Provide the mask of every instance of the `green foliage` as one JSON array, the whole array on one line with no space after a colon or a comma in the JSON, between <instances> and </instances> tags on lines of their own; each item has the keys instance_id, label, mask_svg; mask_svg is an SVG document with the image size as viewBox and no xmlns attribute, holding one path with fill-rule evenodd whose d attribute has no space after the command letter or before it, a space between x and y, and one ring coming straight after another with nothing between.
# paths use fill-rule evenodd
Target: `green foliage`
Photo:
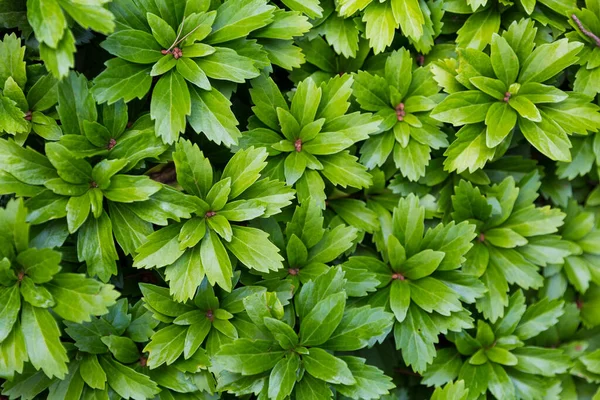
<instances>
[{"instance_id":1,"label":"green foliage","mask_svg":"<svg viewBox=\"0 0 600 400\"><path fill-rule=\"evenodd\" d=\"M593 0L0 0L0 398L31 400L214 400L218 399L297 400L357 399L362 400L600 399L600 1Z\"/></svg>"}]
</instances>

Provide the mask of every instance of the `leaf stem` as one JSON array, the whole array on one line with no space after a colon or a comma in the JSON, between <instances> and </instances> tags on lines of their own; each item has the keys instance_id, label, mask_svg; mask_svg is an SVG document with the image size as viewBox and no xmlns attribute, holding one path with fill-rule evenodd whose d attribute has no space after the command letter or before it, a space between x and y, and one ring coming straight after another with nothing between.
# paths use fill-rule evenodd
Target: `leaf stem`
<instances>
[{"instance_id":1,"label":"leaf stem","mask_svg":"<svg viewBox=\"0 0 600 400\"><path fill-rule=\"evenodd\" d=\"M171 51L173 48L186 39L200 27L203 25L201 24L197 25L197 26L180 39L179 38L180 35L183 29L184 24L185 20L182 23L175 41L167 51Z\"/></svg>"},{"instance_id":2,"label":"leaf stem","mask_svg":"<svg viewBox=\"0 0 600 400\"><path fill-rule=\"evenodd\" d=\"M592 39L595 43L597 47L600 47L600 38L597 36L592 32L586 29L583 24L575 14L572 14L571 17L577 26L584 35Z\"/></svg>"}]
</instances>

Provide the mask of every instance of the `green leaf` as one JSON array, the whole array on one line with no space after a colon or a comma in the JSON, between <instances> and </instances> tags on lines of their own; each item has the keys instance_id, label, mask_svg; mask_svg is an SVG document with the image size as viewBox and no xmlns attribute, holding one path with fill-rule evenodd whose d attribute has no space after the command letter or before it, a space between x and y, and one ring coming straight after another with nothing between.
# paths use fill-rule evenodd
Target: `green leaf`
<instances>
[{"instance_id":1,"label":"green leaf","mask_svg":"<svg viewBox=\"0 0 600 400\"><path fill-rule=\"evenodd\" d=\"M91 276L97 276L104 282L108 281L111 276L117 273L116 261L118 258L112 234L112 225L110 219L105 212L98 219L94 218L88 217L87 221L82 225L78 232L77 249L78 260L87 262L88 274Z\"/></svg>"},{"instance_id":2,"label":"green leaf","mask_svg":"<svg viewBox=\"0 0 600 400\"><path fill-rule=\"evenodd\" d=\"M310 313L303 318L300 328L300 343L305 346L317 346L327 341L342 319L345 305L346 294L342 292L333 294L318 302L313 308Z\"/></svg>"},{"instance_id":3,"label":"green leaf","mask_svg":"<svg viewBox=\"0 0 600 400\"><path fill-rule=\"evenodd\" d=\"M436 388L430 400L466 400L469 392L469 388L465 388L465 383L462 379L453 383L451 382L447 383L444 387L436 387Z\"/></svg>"},{"instance_id":4,"label":"green leaf","mask_svg":"<svg viewBox=\"0 0 600 400\"><path fill-rule=\"evenodd\" d=\"M180 224L170 225L164 228L160 229L149 235L147 240L141 247L136 250L137 254L134 258L133 266L136 268L144 268L163 267L176 261L183 253L185 249L180 249L178 237L181 230L181 225Z\"/></svg>"},{"instance_id":5,"label":"green leaf","mask_svg":"<svg viewBox=\"0 0 600 400\"><path fill-rule=\"evenodd\" d=\"M189 117L189 122L193 129L198 133L202 132L206 135L208 139L218 144L222 143L226 146L230 146L236 143L241 134L237 128L238 122L231 110L231 102L217 90L205 91L190 86L191 103L193 112Z\"/></svg>"},{"instance_id":6,"label":"green leaf","mask_svg":"<svg viewBox=\"0 0 600 400\"><path fill-rule=\"evenodd\" d=\"M364 202L354 199L340 199L338 200L329 201L328 206L332 208L338 215L351 225L370 233L376 232L379 228L376 213L367 208Z\"/></svg>"},{"instance_id":7,"label":"green leaf","mask_svg":"<svg viewBox=\"0 0 600 400\"><path fill-rule=\"evenodd\" d=\"M157 62L162 56L161 51L162 49L151 34L140 30L127 29L118 31L108 36L106 40L100 45L107 51L115 56L130 62L142 64L151 64Z\"/></svg>"},{"instance_id":8,"label":"green leaf","mask_svg":"<svg viewBox=\"0 0 600 400\"><path fill-rule=\"evenodd\" d=\"M440 121L450 123L456 126L468 124L472 124L484 121L487 113L494 100L489 96L478 91L464 91L462 92L454 93L448 96L431 111L431 116Z\"/></svg>"},{"instance_id":9,"label":"green leaf","mask_svg":"<svg viewBox=\"0 0 600 400\"><path fill-rule=\"evenodd\" d=\"M272 15L275 7L267 5L264 0L235 0L235 1L224 3L217 10L217 17L214 22L212 32L207 39L207 43L211 44L220 43L247 36L252 31L265 26L272 20Z\"/></svg>"},{"instance_id":10,"label":"green leaf","mask_svg":"<svg viewBox=\"0 0 600 400\"><path fill-rule=\"evenodd\" d=\"M534 122L540 122L542 118L539 111L535 105L526 97L522 96L514 96L509 101L509 105L519 113L521 117L528 119Z\"/></svg>"},{"instance_id":11,"label":"green leaf","mask_svg":"<svg viewBox=\"0 0 600 400\"><path fill-rule=\"evenodd\" d=\"M148 200L150 196L159 191L163 187L160 183L150 179L148 176L123 175L119 174L112 177L110 182L110 186L105 190L103 192L106 198L111 201L125 203L129 203Z\"/></svg>"},{"instance_id":12,"label":"green leaf","mask_svg":"<svg viewBox=\"0 0 600 400\"><path fill-rule=\"evenodd\" d=\"M70 70L74 65L74 54L76 49L75 44L75 38L70 30L65 30L62 38L55 49L42 42L39 46L40 57L45 61L46 68L57 78L62 78L68 75Z\"/></svg>"},{"instance_id":13,"label":"green leaf","mask_svg":"<svg viewBox=\"0 0 600 400\"><path fill-rule=\"evenodd\" d=\"M168 316L175 317L192 310L194 308L185 304L174 301L171 297L167 288L142 283L140 285L140 289L143 295L144 302L150 305L150 307L160 313Z\"/></svg>"},{"instance_id":14,"label":"green leaf","mask_svg":"<svg viewBox=\"0 0 600 400\"><path fill-rule=\"evenodd\" d=\"M300 357L295 353L291 353L290 355L280 360L273 368L269 377L269 383L268 392L269 398L277 400L283 400L291 393L296 382L296 377L297 371L300 367Z\"/></svg>"},{"instance_id":15,"label":"green leaf","mask_svg":"<svg viewBox=\"0 0 600 400\"><path fill-rule=\"evenodd\" d=\"M240 338L229 344L223 345L214 357L215 362L221 365L226 366L228 371L245 375L253 375L272 369L283 357L285 352L273 346L273 342L265 340L253 340L244 338Z\"/></svg>"},{"instance_id":16,"label":"green leaf","mask_svg":"<svg viewBox=\"0 0 600 400\"><path fill-rule=\"evenodd\" d=\"M394 319L391 313L384 311L383 307L372 308L368 306L350 308L345 311L341 321L328 340L321 347L329 350L340 351L353 351L361 349L369 345L373 338L385 334L393 325Z\"/></svg>"},{"instance_id":17,"label":"green leaf","mask_svg":"<svg viewBox=\"0 0 600 400\"><path fill-rule=\"evenodd\" d=\"M151 338L151 341L145 346L143 351L149 353L148 362L148 366L151 368L155 368L165 363L168 365L172 364L182 353L184 349L184 339L188 329L189 328L177 325L169 325L157 331Z\"/></svg>"},{"instance_id":18,"label":"green leaf","mask_svg":"<svg viewBox=\"0 0 600 400\"><path fill-rule=\"evenodd\" d=\"M423 36L423 26L425 23L424 15L419 2L415 0L411 0L403 2L396 0L392 2L392 9L395 20L399 23L404 35L416 41Z\"/></svg>"},{"instance_id":19,"label":"green leaf","mask_svg":"<svg viewBox=\"0 0 600 400\"><path fill-rule=\"evenodd\" d=\"M493 34L497 32L500 27L500 14L492 7L477 12L469 16L462 26L457 32L457 37L456 41L459 47L475 49L481 51L491 42Z\"/></svg>"},{"instance_id":20,"label":"green leaf","mask_svg":"<svg viewBox=\"0 0 600 400\"><path fill-rule=\"evenodd\" d=\"M108 102L110 105L120 99L128 102L135 98L141 99L150 89L152 81L150 74L150 67L138 64L134 64L118 58L114 58L105 63L106 68L94 79L94 85L91 90L94 97L99 103Z\"/></svg>"},{"instance_id":21,"label":"green leaf","mask_svg":"<svg viewBox=\"0 0 600 400\"><path fill-rule=\"evenodd\" d=\"M486 130L485 138L487 147L493 148L501 144L504 139L509 135L515 126L517 121L517 113L508 104L501 102L496 102L491 105L486 114L485 120Z\"/></svg>"},{"instance_id":22,"label":"green leaf","mask_svg":"<svg viewBox=\"0 0 600 400\"><path fill-rule=\"evenodd\" d=\"M34 283L45 283L51 281L56 273L60 271L61 254L59 252L49 249L42 249L30 248L18 254L16 258L17 263L21 266L28 277L32 279Z\"/></svg>"},{"instance_id":23,"label":"green leaf","mask_svg":"<svg viewBox=\"0 0 600 400\"><path fill-rule=\"evenodd\" d=\"M215 232L209 229L202 242L200 251L202 263L208 280L211 285L217 284L226 291L231 291L232 285L231 279L233 274L231 262L223 244Z\"/></svg>"},{"instance_id":24,"label":"green leaf","mask_svg":"<svg viewBox=\"0 0 600 400\"><path fill-rule=\"evenodd\" d=\"M290 111L301 127L303 127L314 121L322 96L322 89L318 87L312 79L307 79L299 84L292 100Z\"/></svg>"},{"instance_id":25,"label":"green leaf","mask_svg":"<svg viewBox=\"0 0 600 400\"><path fill-rule=\"evenodd\" d=\"M336 390L343 395L351 398L370 399L380 398L381 396L389 394L389 390L393 389L395 386L390 378L383 373L379 368L366 364L366 360L362 358L347 356L341 358L348 366L352 374L356 381L354 385L336 385Z\"/></svg>"},{"instance_id":26,"label":"green leaf","mask_svg":"<svg viewBox=\"0 0 600 400\"><path fill-rule=\"evenodd\" d=\"M571 363L568 357L559 349L551 349L529 346L518 348L511 351L516 357L518 361L514 368L520 371L527 373L545 376L552 376L566 372Z\"/></svg>"},{"instance_id":27,"label":"green leaf","mask_svg":"<svg viewBox=\"0 0 600 400\"><path fill-rule=\"evenodd\" d=\"M176 41L176 33L167 22L158 16L150 12L146 14L147 22L151 29L152 35L157 42L165 49L169 49Z\"/></svg>"},{"instance_id":28,"label":"green leaf","mask_svg":"<svg viewBox=\"0 0 600 400\"><path fill-rule=\"evenodd\" d=\"M405 249L408 257L416 253L423 237L425 209L419 205L419 201L417 197L411 194L407 197L400 200L393 213L393 233Z\"/></svg>"},{"instance_id":29,"label":"green leaf","mask_svg":"<svg viewBox=\"0 0 600 400\"><path fill-rule=\"evenodd\" d=\"M79 367L79 372L82 378L86 384L92 388L97 389L104 389L107 378L105 373L99 363L97 356L88 354L83 357L81 363Z\"/></svg>"},{"instance_id":30,"label":"green leaf","mask_svg":"<svg viewBox=\"0 0 600 400\"><path fill-rule=\"evenodd\" d=\"M56 322L49 311L24 303L21 318L21 328L26 344L29 360L36 369L42 369L48 377L57 377L62 380L67 372L67 366L68 358L65 349L60 341L60 332Z\"/></svg>"},{"instance_id":31,"label":"green leaf","mask_svg":"<svg viewBox=\"0 0 600 400\"><path fill-rule=\"evenodd\" d=\"M0 330L0 342L3 342L10 334L13 329L13 326L17 320L21 307L20 294L18 285L12 285L14 286L0 288L0 323L1 321Z\"/></svg>"},{"instance_id":32,"label":"green leaf","mask_svg":"<svg viewBox=\"0 0 600 400\"><path fill-rule=\"evenodd\" d=\"M392 43L396 29L398 25L394 16L391 2L372 2L366 9L364 13L363 19L367 22L365 31L366 37L369 41L369 45L373 48L375 54L381 53Z\"/></svg>"},{"instance_id":33,"label":"green leaf","mask_svg":"<svg viewBox=\"0 0 600 400\"><path fill-rule=\"evenodd\" d=\"M490 50L492 66L497 77L508 86L509 85L515 82L519 71L519 61L517 55L509 44L506 39L494 33L492 36L491 51Z\"/></svg>"},{"instance_id":34,"label":"green leaf","mask_svg":"<svg viewBox=\"0 0 600 400\"><path fill-rule=\"evenodd\" d=\"M67 27L67 23L64 15L57 1L55 0L29 0L27 7L27 18L40 42L44 43L53 48L57 47L60 40L63 37L64 31Z\"/></svg>"},{"instance_id":35,"label":"green leaf","mask_svg":"<svg viewBox=\"0 0 600 400\"><path fill-rule=\"evenodd\" d=\"M486 131L484 126L478 124L476 125L466 125L457 132L457 138L448 148L444 154L447 158L444 162L444 166L446 170L461 173L468 169L469 173L473 173L484 166L486 162L494 157L495 151L486 145Z\"/></svg>"},{"instance_id":36,"label":"green leaf","mask_svg":"<svg viewBox=\"0 0 600 400\"><path fill-rule=\"evenodd\" d=\"M572 160L569 151L571 144L566 133L558 124L542 115L542 121L538 123L533 122L523 118L519 119L519 128L527 140L537 149L545 155L554 160L568 162Z\"/></svg>"},{"instance_id":37,"label":"green leaf","mask_svg":"<svg viewBox=\"0 0 600 400\"><path fill-rule=\"evenodd\" d=\"M543 299L528 307L520 321L514 333L521 339L525 340L536 336L547 329L551 326L557 323L558 319L563 313L563 301L559 299L551 300L544 298Z\"/></svg>"},{"instance_id":38,"label":"green leaf","mask_svg":"<svg viewBox=\"0 0 600 400\"><path fill-rule=\"evenodd\" d=\"M323 165L322 173L332 184L344 187L350 186L357 188L369 187L372 183L372 176L367 172L365 167L358 163L358 159L350 154L347 150L333 155L322 156L320 160Z\"/></svg>"},{"instance_id":39,"label":"green leaf","mask_svg":"<svg viewBox=\"0 0 600 400\"><path fill-rule=\"evenodd\" d=\"M357 236L357 232L356 228L339 225L329 231L326 231L321 240L309 250L307 263L319 262L322 263L327 263L332 261L352 246L352 242Z\"/></svg>"},{"instance_id":40,"label":"green leaf","mask_svg":"<svg viewBox=\"0 0 600 400\"><path fill-rule=\"evenodd\" d=\"M356 381L346 363L342 360L334 356L319 348L311 348L308 354L302 357L303 364L307 372L314 377L329 383L337 384L352 385L356 383Z\"/></svg>"},{"instance_id":41,"label":"green leaf","mask_svg":"<svg viewBox=\"0 0 600 400\"><path fill-rule=\"evenodd\" d=\"M438 333L437 329L429 316L417 307L413 306L409 310L403 322L395 324L394 333L397 348L402 349L402 355L406 363L412 366L415 371L424 371L428 365L433 361L436 351L433 343L438 341L432 333Z\"/></svg>"},{"instance_id":42,"label":"green leaf","mask_svg":"<svg viewBox=\"0 0 600 400\"><path fill-rule=\"evenodd\" d=\"M295 393L298 398L308 398L318 400L328 400L332 398L333 394L330 389L328 384L320 379L314 378L310 375L305 375L302 380L296 384Z\"/></svg>"},{"instance_id":43,"label":"green leaf","mask_svg":"<svg viewBox=\"0 0 600 400\"><path fill-rule=\"evenodd\" d=\"M48 308L54 306L55 302L51 294L44 287L36 285L33 282L29 277L25 276L22 281L20 286L21 294L26 302L36 307L44 308Z\"/></svg>"},{"instance_id":44,"label":"green leaf","mask_svg":"<svg viewBox=\"0 0 600 400\"><path fill-rule=\"evenodd\" d=\"M51 282L45 285L56 301L53 311L65 319L71 321L79 323L90 320L90 315L102 315L107 313L110 306L114 304L119 294L112 285L107 284L103 284L95 280L88 278L81 274L65 273L61 273L54 276Z\"/></svg>"},{"instance_id":45,"label":"green leaf","mask_svg":"<svg viewBox=\"0 0 600 400\"><path fill-rule=\"evenodd\" d=\"M231 241L225 243L226 247L231 251L240 262L249 268L262 272L275 271L283 268L283 258L279 254L279 249L269 241L267 233L261 230L255 228L238 226L232 226L233 235Z\"/></svg>"},{"instance_id":46,"label":"green leaf","mask_svg":"<svg viewBox=\"0 0 600 400\"><path fill-rule=\"evenodd\" d=\"M200 58L195 61L200 68L209 78L234 82L241 83L248 79L254 78L259 75L259 71L255 68L253 60L239 54L234 50L223 47L215 47L215 52L205 57Z\"/></svg>"},{"instance_id":47,"label":"green leaf","mask_svg":"<svg viewBox=\"0 0 600 400\"><path fill-rule=\"evenodd\" d=\"M235 199L259 179L260 173L267 164L265 161L267 157L267 153L264 148L248 148L237 152L230 160L223 171L222 178L231 178L231 192L228 199Z\"/></svg>"},{"instance_id":48,"label":"green leaf","mask_svg":"<svg viewBox=\"0 0 600 400\"><path fill-rule=\"evenodd\" d=\"M448 316L453 312L461 311L462 307L456 293L451 289L436 279L431 277L427 277L414 282L409 281L411 298L419 307L428 312L435 311L442 315Z\"/></svg>"},{"instance_id":49,"label":"green leaf","mask_svg":"<svg viewBox=\"0 0 600 400\"><path fill-rule=\"evenodd\" d=\"M104 8L102 3L100 2L96 4L71 2L61 2L61 5L65 10L78 24L84 28L88 28L106 34L110 33L115 29L114 16L110 11Z\"/></svg>"},{"instance_id":50,"label":"green leaf","mask_svg":"<svg viewBox=\"0 0 600 400\"><path fill-rule=\"evenodd\" d=\"M186 116L190 115L191 111L191 103L190 92L184 79L177 73L171 71L160 78L153 91L152 99L150 107L150 112L152 119L156 121L156 133L162 138L163 142L170 144L174 143L177 139L180 133L185 130L186 122Z\"/></svg>"},{"instance_id":51,"label":"green leaf","mask_svg":"<svg viewBox=\"0 0 600 400\"><path fill-rule=\"evenodd\" d=\"M565 38L553 42L540 45L529 55L522 65L520 74L518 79L519 83L537 82L541 83L546 81L576 62L579 59L576 57L583 45L579 42L570 42Z\"/></svg>"},{"instance_id":52,"label":"green leaf","mask_svg":"<svg viewBox=\"0 0 600 400\"><path fill-rule=\"evenodd\" d=\"M130 338L126 337L120 337L112 335L110 336L106 336L101 338L102 342L108 347L110 351L117 360L124 363L132 363L136 361L140 358L140 355L136 345Z\"/></svg>"},{"instance_id":53,"label":"green leaf","mask_svg":"<svg viewBox=\"0 0 600 400\"><path fill-rule=\"evenodd\" d=\"M77 184L91 183L92 179L92 168L90 164L83 159L76 158L76 156L65 147L58 143L46 143L46 154L51 163L56 169L59 176L67 182Z\"/></svg>"},{"instance_id":54,"label":"green leaf","mask_svg":"<svg viewBox=\"0 0 600 400\"><path fill-rule=\"evenodd\" d=\"M344 57L351 58L356 57L356 54L359 48L359 35L360 31L357 28L355 22L352 18L342 18L332 13L321 26L322 31L326 37L328 42L332 45L336 53L343 55Z\"/></svg>"},{"instance_id":55,"label":"green leaf","mask_svg":"<svg viewBox=\"0 0 600 400\"><path fill-rule=\"evenodd\" d=\"M120 396L124 398L150 398L156 395L160 390L156 384L151 379L129 367L123 365L109 357L101 356L99 359L101 365L106 374L108 385Z\"/></svg>"},{"instance_id":56,"label":"green leaf","mask_svg":"<svg viewBox=\"0 0 600 400\"><path fill-rule=\"evenodd\" d=\"M318 0L305 0L301 1L297 0L282 0L282 3L289 7L291 9L297 11L301 11L309 17L314 19L317 18L321 18L323 10L320 5Z\"/></svg>"}]
</instances>

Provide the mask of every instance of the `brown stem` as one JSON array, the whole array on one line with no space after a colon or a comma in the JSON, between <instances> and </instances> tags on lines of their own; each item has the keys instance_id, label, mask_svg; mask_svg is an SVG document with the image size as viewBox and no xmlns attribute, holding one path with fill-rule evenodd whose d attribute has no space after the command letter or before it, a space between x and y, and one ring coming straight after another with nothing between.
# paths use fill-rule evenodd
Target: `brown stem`
<instances>
[{"instance_id":1,"label":"brown stem","mask_svg":"<svg viewBox=\"0 0 600 400\"><path fill-rule=\"evenodd\" d=\"M582 33L586 36L592 39L595 43L597 47L600 47L600 38L597 36L592 32L586 29L583 25L583 24L575 14L572 14L571 17Z\"/></svg>"}]
</instances>

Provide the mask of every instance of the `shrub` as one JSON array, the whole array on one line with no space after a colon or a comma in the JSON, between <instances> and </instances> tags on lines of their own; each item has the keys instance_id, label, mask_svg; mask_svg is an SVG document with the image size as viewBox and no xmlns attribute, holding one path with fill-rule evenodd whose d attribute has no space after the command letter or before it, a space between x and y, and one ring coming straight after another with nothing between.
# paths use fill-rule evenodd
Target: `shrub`
<instances>
[{"instance_id":1,"label":"shrub","mask_svg":"<svg viewBox=\"0 0 600 400\"><path fill-rule=\"evenodd\" d=\"M600 133L600 1L596 0L85 0L0 0L0 271L0 397L12 399L248 399L269 400L384 399L432 399L436 400L600 398Z\"/></svg>"}]
</instances>

